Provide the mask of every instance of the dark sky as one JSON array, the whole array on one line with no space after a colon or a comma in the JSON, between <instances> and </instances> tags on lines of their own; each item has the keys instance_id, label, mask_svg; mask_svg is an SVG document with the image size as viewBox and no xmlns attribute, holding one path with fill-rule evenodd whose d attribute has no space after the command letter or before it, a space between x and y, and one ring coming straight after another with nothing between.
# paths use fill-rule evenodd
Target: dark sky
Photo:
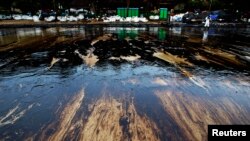
<instances>
[{"instance_id":1,"label":"dark sky","mask_svg":"<svg viewBox=\"0 0 250 141\"><path fill-rule=\"evenodd\" d=\"M89 3L95 3L99 1L97 5L95 6L102 7L113 7L111 8L120 7L126 7L126 1L128 0L54 0L55 1L59 2L65 6L76 8L89 8ZM130 0L130 7L134 7L149 6L153 7L154 6L159 7L163 6L158 4L161 2L168 3L167 8L173 8L171 7L180 2L184 2L186 6L188 1L190 2L192 0ZM8 8L10 4L14 1L17 3L28 1L32 3L32 6L28 5L27 7L31 7L36 8L35 5L41 5L38 7L47 8L53 8L54 6L52 3L53 0L6 0L0 0L0 7L3 7ZM249 11L250 10L248 2L248 0L217 0L213 0L213 4L216 4L216 1L218 2L218 1L224 4L227 8L229 7L235 9L244 9ZM212 5L212 7L217 7Z\"/></svg>"}]
</instances>

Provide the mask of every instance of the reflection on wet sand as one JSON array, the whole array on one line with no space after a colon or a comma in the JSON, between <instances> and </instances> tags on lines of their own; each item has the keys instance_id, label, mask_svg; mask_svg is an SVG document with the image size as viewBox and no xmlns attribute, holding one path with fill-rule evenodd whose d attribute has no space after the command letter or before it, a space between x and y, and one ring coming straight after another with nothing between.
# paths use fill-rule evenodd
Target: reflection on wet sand
<instances>
[{"instance_id":1,"label":"reflection on wet sand","mask_svg":"<svg viewBox=\"0 0 250 141\"><path fill-rule=\"evenodd\" d=\"M162 79L159 77L158 77L153 80L153 84L156 84L164 86L168 85L168 81L167 83L164 79Z\"/></svg>"},{"instance_id":2,"label":"reflection on wet sand","mask_svg":"<svg viewBox=\"0 0 250 141\"><path fill-rule=\"evenodd\" d=\"M248 124L250 121L250 114L246 108L237 103L231 98L213 98L209 99L195 96L189 94L185 94L177 91L171 91L165 90L167 91L156 91L155 93L161 101L162 105L167 113L169 113L176 123L182 130L183 134L186 136L187 140L194 140L201 141L207 139L207 125L212 124Z\"/></svg>"},{"instance_id":3,"label":"reflection on wet sand","mask_svg":"<svg viewBox=\"0 0 250 141\"><path fill-rule=\"evenodd\" d=\"M40 47L45 45L45 46L47 45L55 43L53 42L59 37L55 36L47 36L45 37L36 37L26 38L17 42L10 44L6 46L0 48L0 52L5 51L13 50L14 49L25 49L35 47Z\"/></svg>"},{"instance_id":4,"label":"reflection on wet sand","mask_svg":"<svg viewBox=\"0 0 250 141\"><path fill-rule=\"evenodd\" d=\"M123 84L130 84L135 85L140 83L138 79L136 78L130 78L130 79L122 81Z\"/></svg>"}]
</instances>

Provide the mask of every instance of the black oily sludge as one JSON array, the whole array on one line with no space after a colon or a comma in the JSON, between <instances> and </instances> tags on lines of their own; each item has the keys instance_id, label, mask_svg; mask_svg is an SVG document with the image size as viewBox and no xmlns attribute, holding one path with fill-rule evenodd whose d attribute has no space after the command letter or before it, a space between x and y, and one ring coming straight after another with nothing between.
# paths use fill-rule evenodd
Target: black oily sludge
<instances>
[{"instance_id":1,"label":"black oily sludge","mask_svg":"<svg viewBox=\"0 0 250 141\"><path fill-rule=\"evenodd\" d=\"M66 28L59 27L42 29L32 28L17 28L5 36L1 36L0 57L0 140L111 140L147 140L158 141L171 140L175 141L182 140L206 140L207 130L207 124L250 124L250 111L249 96L250 86L248 61L248 44L249 33L245 30L215 29L211 28L207 30L200 28L161 28L157 27L141 28L100 27L86 28L82 27L76 28Z\"/></svg>"},{"instance_id":2,"label":"black oily sludge","mask_svg":"<svg viewBox=\"0 0 250 141\"><path fill-rule=\"evenodd\" d=\"M248 58L244 56L240 56L240 54L246 55L237 49L238 45L233 45L235 53L232 52L232 47L229 48L230 53L225 49L228 45L223 37L220 42L217 38L217 42L212 41L204 44L200 39L195 37L196 42L193 42L194 37L191 36L190 39L185 36L177 36L169 34L164 40L158 40L156 35L143 30L143 31L137 33L131 37L128 33L122 38L119 37L119 33L108 33L101 35L92 36L87 38L76 35L72 36L66 36L62 35L58 36L46 37L41 38L42 41L39 41L39 37L33 42L24 44L20 41L20 45L16 43L6 46L17 46L10 50L2 51L1 54L1 59L3 63L0 68L5 68L7 64L13 64L20 66L27 64L33 66L47 65L55 58L60 58L59 62L60 66L65 67L73 65L73 66L82 64L82 59L76 51L85 56L90 53L89 50L93 50L90 52L99 58L99 63L107 61L116 62L124 62L126 59L119 58L122 56L124 57L129 56L140 56L141 59L151 62L158 61L153 55L156 52L164 52L172 54L172 55L181 57L194 64L218 68L219 67L228 68L232 65L234 69L247 69ZM224 56L220 54L215 54L210 52L213 48L215 53L219 51L225 52ZM217 44L223 41L222 47ZM39 54L47 54L42 56L36 55ZM221 47L219 48L214 48L214 46ZM215 36L210 38L215 39ZM37 47L33 47L35 44ZM240 63L235 63L237 61Z\"/></svg>"}]
</instances>

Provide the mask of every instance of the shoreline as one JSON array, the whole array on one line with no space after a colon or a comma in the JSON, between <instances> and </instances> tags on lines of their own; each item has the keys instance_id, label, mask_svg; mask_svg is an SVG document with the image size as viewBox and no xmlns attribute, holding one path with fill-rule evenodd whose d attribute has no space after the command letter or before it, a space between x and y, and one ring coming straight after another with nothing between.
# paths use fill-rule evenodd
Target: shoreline
<instances>
[{"instance_id":1,"label":"shoreline","mask_svg":"<svg viewBox=\"0 0 250 141\"><path fill-rule=\"evenodd\" d=\"M43 28L50 27L70 27L75 26L73 27L85 26L89 27L90 26L98 26L117 27L204 27L204 24L189 24L177 22L173 22L169 23L165 21L151 21L144 23L121 22L106 23L99 21L94 21L88 22L84 21L78 22L48 22L44 21L36 22L25 20L0 20L0 28L15 28L34 27L45 27ZM249 26L249 24L247 23L211 23L211 26L209 27L217 27L236 28L245 28Z\"/></svg>"},{"instance_id":2,"label":"shoreline","mask_svg":"<svg viewBox=\"0 0 250 141\"><path fill-rule=\"evenodd\" d=\"M0 21L0 28L8 28L31 27L55 27L59 26L63 27L82 26L101 26L120 27L149 27L147 26L154 27L158 27L160 26L165 27L170 25L166 22L161 21L159 22L152 21L144 23L140 23L118 22L106 23L99 21L94 21L88 22L84 21L72 22L59 22L61 21L53 22L48 22L44 21L36 22L24 20L16 21L18 20L2 20L4 21Z\"/></svg>"}]
</instances>

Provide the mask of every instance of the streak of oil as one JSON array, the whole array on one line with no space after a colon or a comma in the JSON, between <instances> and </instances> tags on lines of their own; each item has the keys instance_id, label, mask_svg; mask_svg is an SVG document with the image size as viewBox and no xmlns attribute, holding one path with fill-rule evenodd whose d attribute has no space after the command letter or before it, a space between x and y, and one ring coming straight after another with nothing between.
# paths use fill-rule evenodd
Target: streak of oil
<instances>
[{"instance_id":1,"label":"streak of oil","mask_svg":"<svg viewBox=\"0 0 250 141\"><path fill-rule=\"evenodd\" d=\"M111 97L107 97L99 100L95 103L93 107L93 111L89 117L87 122L82 133L80 140L91 140L95 141L108 140L112 141L121 140L131 140L136 141L145 140L158 141L160 137L156 136L159 131L154 123L145 116L138 115L132 100L128 106L122 102Z\"/></svg>"},{"instance_id":2,"label":"streak of oil","mask_svg":"<svg viewBox=\"0 0 250 141\"><path fill-rule=\"evenodd\" d=\"M33 106L35 104L33 104L29 105L26 109L21 109L18 104L17 106L16 106L8 111L8 113L4 116L0 117L0 127L11 124L15 124L15 122L22 118Z\"/></svg>"},{"instance_id":3,"label":"streak of oil","mask_svg":"<svg viewBox=\"0 0 250 141\"><path fill-rule=\"evenodd\" d=\"M222 64L224 62L229 62L231 64L239 66L245 66L245 64L242 64L236 57L236 55L223 51L219 49L208 47L205 46L203 49L200 50L202 50L209 54L214 55L212 56L217 56L215 57L219 59L220 62L221 60Z\"/></svg>"},{"instance_id":4,"label":"streak of oil","mask_svg":"<svg viewBox=\"0 0 250 141\"><path fill-rule=\"evenodd\" d=\"M92 39L91 45L94 46L97 42L102 41L106 41L112 39L112 34L105 34L102 36L100 36L93 40Z\"/></svg>"},{"instance_id":5,"label":"streak of oil","mask_svg":"<svg viewBox=\"0 0 250 141\"><path fill-rule=\"evenodd\" d=\"M160 130L157 128L156 124L145 115L143 116L138 114L135 107L133 100L120 99L116 99L109 95L107 95L107 92L103 92L103 96L95 102L89 105L89 110L91 113L87 119L83 119L84 115L78 116L80 111L79 111L83 103L85 93L82 89L78 94L73 97L59 113L59 118L58 122L53 122L46 127L42 129L40 134L37 134L32 137L28 137L27 140L49 140L53 141L55 140L59 140L63 141L68 139L84 141L87 140L98 141L107 140L111 141L124 140L138 141L142 140L159 141L159 134ZM47 132L51 132L49 136Z\"/></svg>"},{"instance_id":6,"label":"streak of oil","mask_svg":"<svg viewBox=\"0 0 250 141\"><path fill-rule=\"evenodd\" d=\"M184 135L187 137L187 140L196 140L198 141L207 139L207 125L214 124L249 124L250 120L249 118L250 114L247 109L236 102L235 103L234 99L224 97L219 99L218 98L214 99L214 98L209 99L185 94L181 92L165 90L166 91L155 91L156 96L158 96L166 112L171 114L170 115L175 121L182 130Z\"/></svg>"},{"instance_id":7,"label":"streak of oil","mask_svg":"<svg viewBox=\"0 0 250 141\"><path fill-rule=\"evenodd\" d=\"M76 94L64 108L60 114L59 115L59 122L55 124L56 123L53 123L47 126L48 127L44 129L41 135L40 140L52 140L50 141L59 140L65 140L65 139L70 131L73 130L77 126L73 126L72 122L82 104L85 95L84 90L83 88L78 94ZM47 133L51 128L55 127L56 126L55 132L54 132L49 136L46 135L46 131Z\"/></svg>"},{"instance_id":8,"label":"streak of oil","mask_svg":"<svg viewBox=\"0 0 250 141\"><path fill-rule=\"evenodd\" d=\"M99 61L98 56L94 55L91 50L91 52L90 52L85 56L81 54L80 54L78 50L76 50L75 53L78 54L78 55L84 62L87 66L91 67L91 68L95 66L95 64Z\"/></svg>"}]
</instances>

